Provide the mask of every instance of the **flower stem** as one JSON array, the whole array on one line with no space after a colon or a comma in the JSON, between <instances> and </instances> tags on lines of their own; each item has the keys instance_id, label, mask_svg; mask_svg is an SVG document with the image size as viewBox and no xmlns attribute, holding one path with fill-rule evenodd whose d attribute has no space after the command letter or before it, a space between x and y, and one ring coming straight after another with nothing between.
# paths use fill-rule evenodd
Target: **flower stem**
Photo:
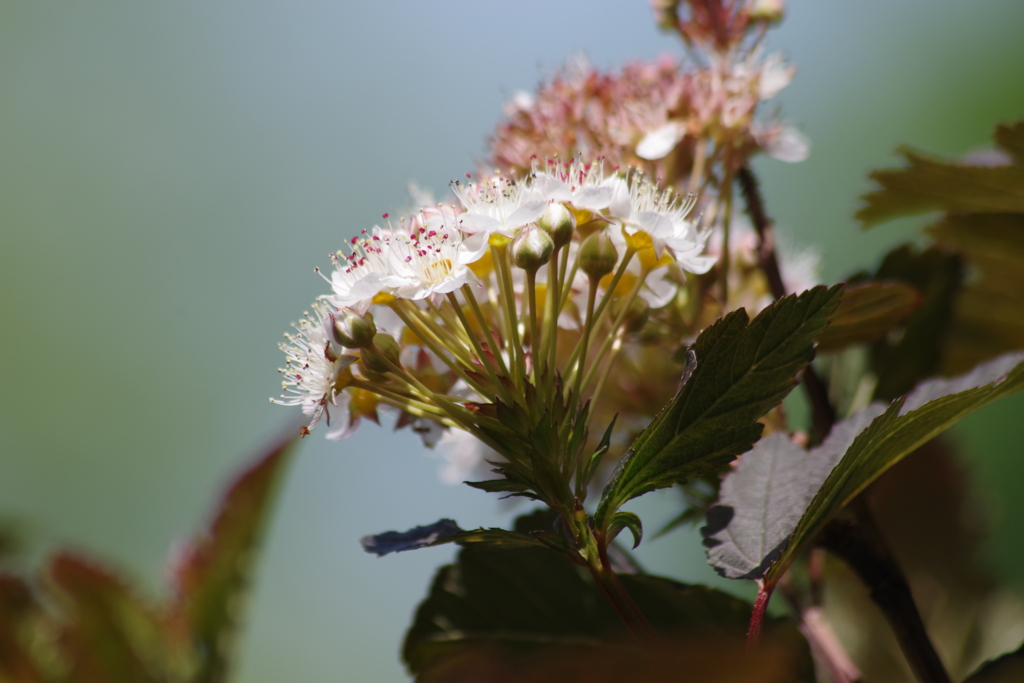
<instances>
[{"instance_id":1,"label":"flower stem","mask_svg":"<svg viewBox=\"0 0 1024 683\"><path fill-rule=\"evenodd\" d=\"M463 285L462 291L481 327L487 334L491 342L492 356L496 359L500 373L505 376L509 375L508 369L505 364L502 345L499 344L490 325L469 285Z\"/></svg>"},{"instance_id":2,"label":"flower stem","mask_svg":"<svg viewBox=\"0 0 1024 683\"><path fill-rule=\"evenodd\" d=\"M600 551L598 556L588 561L588 568L595 581L636 640L641 643L656 643L661 639L612 568L608 558L606 548L599 545Z\"/></svg>"},{"instance_id":3,"label":"flower stem","mask_svg":"<svg viewBox=\"0 0 1024 683\"><path fill-rule=\"evenodd\" d=\"M536 296L536 271L532 270L526 270L528 302L529 306L528 313L529 321L531 356L531 376L533 384L537 384L538 365L542 362L542 355L538 353L541 347L538 327L537 323Z\"/></svg>"}]
</instances>

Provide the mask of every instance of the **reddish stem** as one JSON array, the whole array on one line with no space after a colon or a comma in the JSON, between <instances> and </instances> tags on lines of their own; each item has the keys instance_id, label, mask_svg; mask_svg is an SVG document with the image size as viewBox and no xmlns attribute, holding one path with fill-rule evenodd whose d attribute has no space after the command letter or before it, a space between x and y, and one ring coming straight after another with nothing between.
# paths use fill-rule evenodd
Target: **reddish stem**
<instances>
[{"instance_id":1,"label":"reddish stem","mask_svg":"<svg viewBox=\"0 0 1024 683\"><path fill-rule=\"evenodd\" d=\"M750 622L747 635L747 642L746 646L748 651L756 650L759 645L761 637L763 624L766 616L766 611L774 585L767 584L763 581L758 581L758 593L754 603Z\"/></svg>"}]
</instances>

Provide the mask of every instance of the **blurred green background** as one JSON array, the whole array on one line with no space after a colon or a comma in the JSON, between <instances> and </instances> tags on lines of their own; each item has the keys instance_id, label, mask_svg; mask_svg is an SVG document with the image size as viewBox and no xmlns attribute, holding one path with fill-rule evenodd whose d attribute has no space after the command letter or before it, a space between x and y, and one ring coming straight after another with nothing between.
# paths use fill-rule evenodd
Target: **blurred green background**
<instances>
[{"instance_id":1,"label":"blurred green background","mask_svg":"<svg viewBox=\"0 0 1024 683\"><path fill-rule=\"evenodd\" d=\"M658 33L643 0L476 2L179 1L172 2L3 0L0 14L0 519L15 521L30 543L29 563L58 543L86 549L141 577L156 597L168 548L198 527L228 476L267 441L297 425L297 411L271 406L266 398L278 393L279 336L324 287L312 270L346 239L404 201L408 181L443 192L448 180L474 168L504 102L582 50L602 68L678 50L673 40ZM994 123L1024 117L1024 4L1017 0L826 3L792 0L788 19L771 39L801 70L781 99L785 114L813 140L811 159L800 165L759 162L769 208L791 243L816 245L824 254L824 280L835 281L913 233L918 220L860 232L850 218L871 168L895 163L891 148L901 143L952 156L985 145ZM285 485L257 581L241 652L238 681L395 681L405 676L396 656L402 633L435 568L453 554L442 547L378 559L360 552L361 535L452 517L465 527L506 524L514 512L483 492L438 483L435 461L411 435L368 426L346 443L307 438ZM995 405L958 428L974 467L974 484L994 530L989 556L1002 575L1024 587L1023 452L997 420L1019 421L1024 400ZM694 533L680 533L644 544L639 554L650 570L694 581L715 581ZM652 529L671 515L675 499L670 492L639 505Z\"/></svg>"}]
</instances>

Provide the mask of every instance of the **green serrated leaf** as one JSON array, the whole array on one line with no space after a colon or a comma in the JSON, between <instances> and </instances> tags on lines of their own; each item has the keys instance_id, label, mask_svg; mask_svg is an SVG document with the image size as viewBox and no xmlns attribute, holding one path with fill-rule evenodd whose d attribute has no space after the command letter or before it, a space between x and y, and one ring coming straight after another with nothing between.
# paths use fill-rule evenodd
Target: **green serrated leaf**
<instances>
[{"instance_id":1,"label":"green serrated leaf","mask_svg":"<svg viewBox=\"0 0 1024 683\"><path fill-rule=\"evenodd\" d=\"M779 403L795 385L795 377L814 356L814 342L824 329L840 298L842 284L828 288L820 286L772 304L750 323L744 310L733 312L705 330L690 349L696 357L696 368L674 398L637 439L614 472L595 515L595 526L601 530L623 503L642 494L718 470L751 447L761 434L762 426L756 421Z\"/></svg>"},{"instance_id":2,"label":"green serrated leaf","mask_svg":"<svg viewBox=\"0 0 1024 683\"><path fill-rule=\"evenodd\" d=\"M898 282L868 282L856 285L848 285L829 325L818 340L818 348L822 351L836 351L853 345L870 343L880 339L905 320L920 305L922 298L917 289L907 284Z\"/></svg>"},{"instance_id":3,"label":"green serrated leaf","mask_svg":"<svg viewBox=\"0 0 1024 683\"><path fill-rule=\"evenodd\" d=\"M608 541L614 540L623 529L628 528L632 534L634 542L631 548L635 549L640 544L643 534L641 519L635 513L623 511L619 511L613 515L608 527Z\"/></svg>"},{"instance_id":4,"label":"green serrated leaf","mask_svg":"<svg viewBox=\"0 0 1024 683\"><path fill-rule=\"evenodd\" d=\"M855 439L838 464L831 472L802 515L787 546L765 575L765 583L770 586L775 584L794 558L833 517L857 495L895 463L975 410L996 400L1024 390L1024 352L1003 356L978 367L968 374L956 378L931 380L922 384L909 395L895 401L863 431Z\"/></svg>"},{"instance_id":5,"label":"green serrated leaf","mask_svg":"<svg viewBox=\"0 0 1024 683\"><path fill-rule=\"evenodd\" d=\"M934 211L948 211L956 213L1024 213L1024 167L1018 165L998 166L975 166L937 159L902 146L896 152L903 155L909 164L906 168L873 171L870 176L882 188L863 196L865 204L855 215L867 228L901 216Z\"/></svg>"},{"instance_id":6,"label":"green serrated leaf","mask_svg":"<svg viewBox=\"0 0 1024 683\"><path fill-rule=\"evenodd\" d=\"M278 445L250 465L228 488L221 498L217 512L208 527L193 539L174 568L172 579L174 599L170 609L171 617L191 633L202 659L196 681L208 683L225 681L228 671L230 647L240 614L236 607L248 586L276 490L293 449L294 439Z\"/></svg>"}]
</instances>

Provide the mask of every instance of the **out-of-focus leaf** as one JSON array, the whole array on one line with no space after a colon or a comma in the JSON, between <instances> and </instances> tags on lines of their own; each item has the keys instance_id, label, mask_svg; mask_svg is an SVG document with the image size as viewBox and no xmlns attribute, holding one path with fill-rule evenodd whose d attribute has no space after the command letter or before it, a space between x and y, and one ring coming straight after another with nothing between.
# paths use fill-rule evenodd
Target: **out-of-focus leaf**
<instances>
[{"instance_id":1,"label":"out-of-focus leaf","mask_svg":"<svg viewBox=\"0 0 1024 683\"><path fill-rule=\"evenodd\" d=\"M986 662L967 678L963 683L1018 683L1024 680L1024 643L1016 651L1009 653L990 661Z\"/></svg>"},{"instance_id":2,"label":"out-of-focus leaf","mask_svg":"<svg viewBox=\"0 0 1024 683\"><path fill-rule=\"evenodd\" d=\"M962 279L962 260L956 255L932 247L921 252L909 245L904 245L887 254L876 274L876 278L910 283L924 296L921 304L907 319L903 334L894 343L887 339L878 340L872 347L872 365L878 380L875 392L875 399L891 400L910 391L920 382L936 374L939 370L955 301Z\"/></svg>"},{"instance_id":3,"label":"out-of-focus leaf","mask_svg":"<svg viewBox=\"0 0 1024 683\"><path fill-rule=\"evenodd\" d=\"M391 531L363 537L361 543L365 551L380 556L395 552L399 552L452 543L463 545L481 544L506 546L541 546L545 544L528 535L498 528L463 531L452 519L442 519L432 524L419 526L404 532Z\"/></svg>"},{"instance_id":4,"label":"out-of-focus leaf","mask_svg":"<svg viewBox=\"0 0 1024 683\"><path fill-rule=\"evenodd\" d=\"M941 221L926 228L926 232L943 248L964 255L973 275L964 290L957 298L942 370L947 373L962 372L978 363L1008 351L1024 348L1024 268L1024 214L976 214L972 215L948 215Z\"/></svg>"},{"instance_id":5,"label":"out-of-focus leaf","mask_svg":"<svg viewBox=\"0 0 1024 683\"><path fill-rule=\"evenodd\" d=\"M913 286L898 282L867 282L859 285L848 285L844 290L842 298L828 326L818 339L818 348L822 351L835 351L853 345L870 343L882 338L905 320L921 304L922 296Z\"/></svg>"},{"instance_id":6,"label":"out-of-focus leaf","mask_svg":"<svg viewBox=\"0 0 1024 683\"><path fill-rule=\"evenodd\" d=\"M560 646L527 658L513 656L482 641L478 647L464 649L455 656L438 662L428 671L417 677L418 683L571 683L661 683L680 680L696 683L791 683L814 680L812 673L807 671L806 660L786 641L766 641L754 652L747 652L742 642L708 638L672 639L655 646L637 644L624 641L603 643L601 648Z\"/></svg>"},{"instance_id":7,"label":"out-of-focus leaf","mask_svg":"<svg viewBox=\"0 0 1024 683\"><path fill-rule=\"evenodd\" d=\"M239 606L250 580L254 562L277 488L295 442L290 440L280 444L258 459L230 485L221 498L218 509L210 525L187 546L173 570L172 580L174 599L170 609L170 620L192 639L201 657L200 670L196 680L203 683L221 682L227 678L229 652L240 613Z\"/></svg>"},{"instance_id":8,"label":"out-of-focus leaf","mask_svg":"<svg viewBox=\"0 0 1024 683\"><path fill-rule=\"evenodd\" d=\"M840 299L842 284L827 288L822 286L774 302L749 323L745 310L735 311L703 331L689 351L696 355L696 368L671 401L637 439L619 464L604 492L594 523L599 529L605 528L612 515L624 502L648 492L716 471L752 446L761 434L762 426L756 421L780 402L796 384L795 377L814 356L814 342L826 326Z\"/></svg>"},{"instance_id":9,"label":"out-of-focus leaf","mask_svg":"<svg viewBox=\"0 0 1024 683\"><path fill-rule=\"evenodd\" d=\"M847 503L896 462L973 411L998 399L1024 390L1024 352L1004 356L984 364L967 374L953 379L941 379L925 382L907 396L895 401L863 431L857 437L815 496L801 518L787 546L765 575L766 585L774 585L796 555Z\"/></svg>"},{"instance_id":10,"label":"out-of-focus leaf","mask_svg":"<svg viewBox=\"0 0 1024 683\"><path fill-rule=\"evenodd\" d=\"M43 683L46 679L41 672L30 652L32 622L39 612L39 606L28 585L24 580L12 575L0 574L0 681L15 681L19 683Z\"/></svg>"},{"instance_id":11,"label":"out-of-focus leaf","mask_svg":"<svg viewBox=\"0 0 1024 683\"><path fill-rule=\"evenodd\" d=\"M479 546L463 548L455 564L440 568L426 600L420 606L404 643L403 656L412 673L420 675L443 668L448 663L488 647L506 657L535 657L542 653L572 653L583 649L594 654L607 646L608 640L628 638L625 628L586 570L557 554L540 548L491 548ZM622 575L620 579L654 627L665 636L690 634L712 639L741 639L746 631L750 604L711 588L690 586L648 575Z\"/></svg>"},{"instance_id":12,"label":"out-of-focus leaf","mask_svg":"<svg viewBox=\"0 0 1024 683\"><path fill-rule=\"evenodd\" d=\"M1002 124L997 126L995 130L994 137L996 143L999 147L1010 155L1016 165L1020 166L1024 166L1024 121L1020 121L1010 124Z\"/></svg>"},{"instance_id":13,"label":"out-of-focus leaf","mask_svg":"<svg viewBox=\"0 0 1024 683\"><path fill-rule=\"evenodd\" d=\"M865 204L854 216L869 227L900 216L940 210L956 213L1010 213L1024 212L1024 167L1015 165L1001 166L976 166L940 160L901 146L896 152L906 157L908 168L873 171L870 175L882 188L863 196Z\"/></svg>"},{"instance_id":14,"label":"out-of-focus leaf","mask_svg":"<svg viewBox=\"0 0 1024 683\"><path fill-rule=\"evenodd\" d=\"M123 580L83 558L65 553L55 557L49 567L49 576L62 609L60 615L62 647L74 676L75 683L107 683L114 681L129 683L146 683L166 680L166 651L161 621L157 614L134 595Z\"/></svg>"},{"instance_id":15,"label":"out-of-focus leaf","mask_svg":"<svg viewBox=\"0 0 1024 683\"><path fill-rule=\"evenodd\" d=\"M826 440L818 447L808 451L793 443L787 434L778 432L762 440L742 458L736 469L723 479L719 504L708 510L707 525L702 529L709 562L721 575L731 579L759 579L779 556L808 505L854 440L884 409L883 404L875 404L836 425Z\"/></svg>"}]
</instances>

